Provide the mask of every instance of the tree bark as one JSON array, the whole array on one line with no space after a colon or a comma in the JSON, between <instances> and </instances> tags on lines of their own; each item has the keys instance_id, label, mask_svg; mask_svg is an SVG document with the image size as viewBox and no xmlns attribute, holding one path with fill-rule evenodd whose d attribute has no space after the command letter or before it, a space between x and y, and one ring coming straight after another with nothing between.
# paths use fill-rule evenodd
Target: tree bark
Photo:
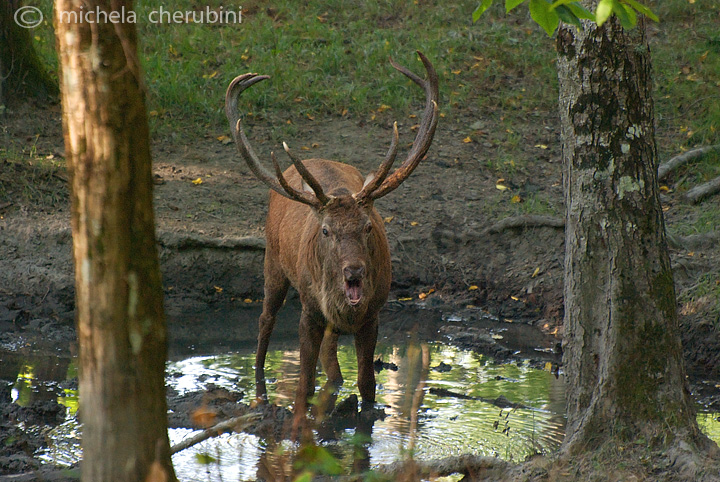
<instances>
[{"instance_id":1,"label":"tree bark","mask_svg":"<svg viewBox=\"0 0 720 482\"><path fill-rule=\"evenodd\" d=\"M76 286L76 319L80 350L80 390L83 430L82 442L83 450L82 479L89 482L145 481L149 473L156 480L175 480L168 442L164 373L167 348L160 273L155 241L150 151L144 92L138 63L136 30L133 23L58 22L60 11L132 9L132 0L57 0L55 7L57 48L60 59L64 135L71 182L73 247Z\"/></svg>"},{"instance_id":2,"label":"tree bark","mask_svg":"<svg viewBox=\"0 0 720 482\"><path fill-rule=\"evenodd\" d=\"M4 0L0 5L0 105L6 98L23 94L41 97L45 97L58 94L58 86L47 73L32 44L32 29L19 27L14 18L15 13L23 4L23 0Z\"/></svg>"},{"instance_id":3,"label":"tree bark","mask_svg":"<svg viewBox=\"0 0 720 482\"><path fill-rule=\"evenodd\" d=\"M564 449L569 454L592 450L603 444L619 440L669 441L680 431L696 441L701 439L684 372L673 280L658 189L650 56L642 19L637 28L625 32L614 17L601 27L586 22L584 30L562 26L557 39L566 212L565 305L564 365L568 380L567 395L568 421ZM583 2L594 11L595 2Z\"/></svg>"}]
</instances>

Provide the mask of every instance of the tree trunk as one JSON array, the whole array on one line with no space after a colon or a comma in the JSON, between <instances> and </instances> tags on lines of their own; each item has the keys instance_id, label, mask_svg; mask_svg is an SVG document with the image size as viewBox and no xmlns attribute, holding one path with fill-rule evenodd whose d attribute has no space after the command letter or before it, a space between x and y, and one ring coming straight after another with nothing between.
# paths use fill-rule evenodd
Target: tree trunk
<instances>
[{"instance_id":1,"label":"tree trunk","mask_svg":"<svg viewBox=\"0 0 720 482\"><path fill-rule=\"evenodd\" d=\"M658 190L650 57L642 20L636 29L624 31L614 17L601 27L586 22L584 31L565 26L560 29L557 40L566 211L565 304L564 366L567 377L568 422L564 450L570 454L591 450L611 441L628 440L666 443L681 432L694 442L701 441L683 365L673 280Z\"/></svg>"},{"instance_id":2,"label":"tree trunk","mask_svg":"<svg viewBox=\"0 0 720 482\"><path fill-rule=\"evenodd\" d=\"M45 70L32 44L32 29L19 26L15 19L15 13L22 5L22 0L3 0L0 4L0 104L4 103L4 98L11 98L21 94L43 97L58 94L58 87ZM35 16L29 16L27 20L35 20Z\"/></svg>"},{"instance_id":3,"label":"tree trunk","mask_svg":"<svg viewBox=\"0 0 720 482\"><path fill-rule=\"evenodd\" d=\"M74 23L57 21L60 11L99 10L132 10L132 0L56 0L55 30L60 61L64 135L71 183L73 244L76 285L76 318L80 349L80 390L83 430L82 442L83 450L82 479L89 482L143 481L152 473L151 480L175 480L170 457L167 427L164 371L167 351L161 280L155 242L150 152L144 93L138 61L136 31L133 23Z\"/></svg>"}]
</instances>

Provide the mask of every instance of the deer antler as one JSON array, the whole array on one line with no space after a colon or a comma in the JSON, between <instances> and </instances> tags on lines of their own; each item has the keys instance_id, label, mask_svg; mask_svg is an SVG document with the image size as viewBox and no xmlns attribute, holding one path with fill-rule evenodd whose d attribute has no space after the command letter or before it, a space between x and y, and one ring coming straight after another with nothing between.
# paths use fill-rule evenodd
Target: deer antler
<instances>
[{"instance_id":1,"label":"deer antler","mask_svg":"<svg viewBox=\"0 0 720 482\"><path fill-rule=\"evenodd\" d=\"M428 79L424 80L406 68L390 60L391 65L418 85L425 90L426 98L426 104L421 123L411 149L406 159L390 176L386 177L395 156L394 150L397 146L397 128L394 126L394 138L388 155L379 168L376 175L355 197L358 202L363 203L377 199L389 193L398 187L413 171L428 151L433 139L438 119L438 107L439 93L438 78L433 66L424 54L418 51L419 56L427 72Z\"/></svg>"},{"instance_id":2,"label":"deer antler","mask_svg":"<svg viewBox=\"0 0 720 482\"><path fill-rule=\"evenodd\" d=\"M256 177L277 193L288 198L311 206L317 209L322 208L329 200L322 190L318 182L305 167L299 159L292 155L285 144L285 148L300 175L313 190L315 195L306 191L293 188L284 178L274 155L271 156L276 170L276 176L263 166L248 141L243 129L237 106L239 96L243 91L256 83L269 78L269 76L252 73L237 76L230 84L226 93L225 109L235 143L241 156L245 159L249 167Z\"/></svg>"}]
</instances>

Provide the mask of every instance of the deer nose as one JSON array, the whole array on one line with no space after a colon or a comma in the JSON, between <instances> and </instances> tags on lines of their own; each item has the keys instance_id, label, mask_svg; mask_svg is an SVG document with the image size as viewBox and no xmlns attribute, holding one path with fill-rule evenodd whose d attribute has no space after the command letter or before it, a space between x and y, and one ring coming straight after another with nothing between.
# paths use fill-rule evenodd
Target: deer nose
<instances>
[{"instance_id":1,"label":"deer nose","mask_svg":"<svg viewBox=\"0 0 720 482\"><path fill-rule=\"evenodd\" d=\"M346 266L343 270L344 277L346 281L352 281L359 280L363 278L365 273L365 267L362 265L352 265L350 266Z\"/></svg>"}]
</instances>

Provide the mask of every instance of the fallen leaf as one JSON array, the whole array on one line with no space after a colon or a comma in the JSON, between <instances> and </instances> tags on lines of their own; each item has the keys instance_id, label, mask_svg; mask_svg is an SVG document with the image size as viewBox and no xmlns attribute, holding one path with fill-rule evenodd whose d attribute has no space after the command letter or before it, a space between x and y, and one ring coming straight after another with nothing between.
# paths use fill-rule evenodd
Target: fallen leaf
<instances>
[{"instance_id":1,"label":"fallen leaf","mask_svg":"<svg viewBox=\"0 0 720 482\"><path fill-rule=\"evenodd\" d=\"M520 301L520 299L518 297L514 296L511 295L510 298L516 301Z\"/></svg>"},{"instance_id":2,"label":"fallen leaf","mask_svg":"<svg viewBox=\"0 0 720 482\"><path fill-rule=\"evenodd\" d=\"M514 203L519 203L523 200L519 194L515 194L511 199L511 202Z\"/></svg>"},{"instance_id":3,"label":"fallen leaf","mask_svg":"<svg viewBox=\"0 0 720 482\"><path fill-rule=\"evenodd\" d=\"M464 138L462 142L465 143L470 143L472 142L472 138L471 140L470 136L466 136L468 137Z\"/></svg>"},{"instance_id":4,"label":"fallen leaf","mask_svg":"<svg viewBox=\"0 0 720 482\"><path fill-rule=\"evenodd\" d=\"M386 110L391 109L391 106L385 104L381 104L381 105L376 111L376 112L381 113L385 111Z\"/></svg>"},{"instance_id":5,"label":"fallen leaf","mask_svg":"<svg viewBox=\"0 0 720 482\"><path fill-rule=\"evenodd\" d=\"M248 298L247 298L242 301L245 303L252 303L253 301L252 299Z\"/></svg>"},{"instance_id":6,"label":"fallen leaf","mask_svg":"<svg viewBox=\"0 0 720 482\"><path fill-rule=\"evenodd\" d=\"M541 271L540 267L537 267L534 271L531 277L531 278L535 278Z\"/></svg>"},{"instance_id":7,"label":"fallen leaf","mask_svg":"<svg viewBox=\"0 0 720 482\"><path fill-rule=\"evenodd\" d=\"M223 288L218 286L214 286L214 288L217 293L221 293L223 292Z\"/></svg>"},{"instance_id":8,"label":"fallen leaf","mask_svg":"<svg viewBox=\"0 0 720 482\"><path fill-rule=\"evenodd\" d=\"M476 285L470 285L472 286L468 287L468 291L471 291L478 290L478 286Z\"/></svg>"},{"instance_id":9,"label":"fallen leaf","mask_svg":"<svg viewBox=\"0 0 720 482\"><path fill-rule=\"evenodd\" d=\"M402 298L398 298L398 301L410 301L414 299L411 297L404 297Z\"/></svg>"},{"instance_id":10,"label":"fallen leaf","mask_svg":"<svg viewBox=\"0 0 720 482\"><path fill-rule=\"evenodd\" d=\"M409 223L411 224L409 225L413 226L417 226L420 224L416 221L413 221Z\"/></svg>"},{"instance_id":11,"label":"fallen leaf","mask_svg":"<svg viewBox=\"0 0 720 482\"><path fill-rule=\"evenodd\" d=\"M250 57L246 54L241 54L240 58L241 58L242 61L247 61Z\"/></svg>"},{"instance_id":12,"label":"fallen leaf","mask_svg":"<svg viewBox=\"0 0 720 482\"><path fill-rule=\"evenodd\" d=\"M210 74L204 74L203 77L205 79L211 79L217 76L218 75L218 71L214 71Z\"/></svg>"},{"instance_id":13,"label":"fallen leaf","mask_svg":"<svg viewBox=\"0 0 720 482\"><path fill-rule=\"evenodd\" d=\"M315 119L315 117L309 114L306 114L306 116L309 120L314 121Z\"/></svg>"},{"instance_id":14,"label":"fallen leaf","mask_svg":"<svg viewBox=\"0 0 720 482\"><path fill-rule=\"evenodd\" d=\"M313 148L318 148L320 146L319 143L315 142L316 143L312 143L311 146Z\"/></svg>"},{"instance_id":15,"label":"fallen leaf","mask_svg":"<svg viewBox=\"0 0 720 482\"><path fill-rule=\"evenodd\" d=\"M548 149L548 146L543 144L536 144L538 145L533 146L537 148L544 149L542 150Z\"/></svg>"},{"instance_id":16,"label":"fallen leaf","mask_svg":"<svg viewBox=\"0 0 720 482\"><path fill-rule=\"evenodd\" d=\"M419 299L423 300L427 297L427 293L421 293L418 295Z\"/></svg>"},{"instance_id":17,"label":"fallen leaf","mask_svg":"<svg viewBox=\"0 0 720 482\"><path fill-rule=\"evenodd\" d=\"M457 70L451 70L452 73L456 75L460 74L463 71L459 69Z\"/></svg>"},{"instance_id":18,"label":"fallen leaf","mask_svg":"<svg viewBox=\"0 0 720 482\"><path fill-rule=\"evenodd\" d=\"M199 185L203 183L202 179L200 177L196 179L191 182L195 185Z\"/></svg>"},{"instance_id":19,"label":"fallen leaf","mask_svg":"<svg viewBox=\"0 0 720 482\"><path fill-rule=\"evenodd\" d=\"M496 187L495 185L496 189L503 191L508 190L508 187L502 184L498 183L497 182Z\"/></svg>"},{"instance_id":20,"label":"fallen leaf","mask_svg":"<svg viewBox=\"0 0 720 482\"><path fill-rule=\"evenodd\" d=\"M390 217L385 217L384 220L385 223L390 223L394 218L394 216L388 216Z\"/></svg>"},{"instance_id":21,"label":"fallen leaf","mask_svg":"<svg viewBox=\"0 0 720 482\"><path fill-rule=\"evenodd\" d=\"M224 145L225 145L229 144L233 142L233 140L230 136L224 135L220 135L222 136L218 136L217 139L219 141Z\"/></svg>"},{"instance_id":22,"label":"fallen leaf","mask_svg":"<svg viewBox=\"0 0 720 482\"><path fill-rule=\"evenodd\" d=\"M299 149L304 150L310 150L310 147L305 146L301 146L301 148Z\"/></svg>"},{"instance_id":23,"label":"fallen leaf","mask_svg":"<svg viewBox=\"0 0 720 482\"><path fill-rule=\"evenodd\" d=\"M664 185L662 186L659 187L659 188L661 192L666 192L666 193L670 192L670 188L668 186Z\"/></svg>"}]
</instances>

